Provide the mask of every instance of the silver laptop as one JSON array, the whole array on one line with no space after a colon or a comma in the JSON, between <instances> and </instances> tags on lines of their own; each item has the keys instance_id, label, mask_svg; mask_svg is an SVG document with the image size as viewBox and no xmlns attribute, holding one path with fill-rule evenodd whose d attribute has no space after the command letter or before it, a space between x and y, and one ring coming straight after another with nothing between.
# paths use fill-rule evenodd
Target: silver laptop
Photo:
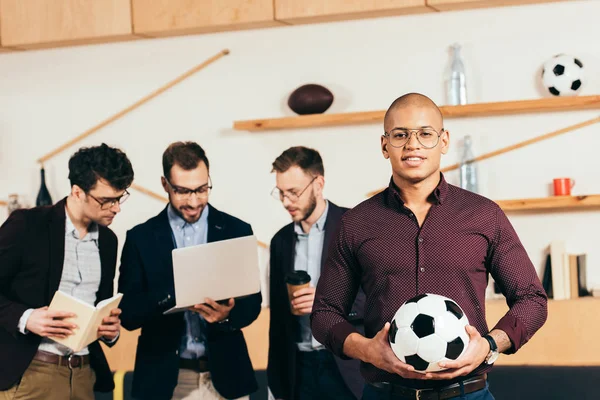
<instances>
[{"instance_id":1,"label":"silver laptop","mask_svg":"<svg viewBox=\"0 0 600 400\"><path fill-rule=\"evenodd\" d=\"M164 312L165 315L184 311L193 305L205 303L205 298L210 298L216 301L245 296L260 292L260 283L257 240L254 235L177 249L172 251L176 306Z\"/></svg>"}]
</instances>

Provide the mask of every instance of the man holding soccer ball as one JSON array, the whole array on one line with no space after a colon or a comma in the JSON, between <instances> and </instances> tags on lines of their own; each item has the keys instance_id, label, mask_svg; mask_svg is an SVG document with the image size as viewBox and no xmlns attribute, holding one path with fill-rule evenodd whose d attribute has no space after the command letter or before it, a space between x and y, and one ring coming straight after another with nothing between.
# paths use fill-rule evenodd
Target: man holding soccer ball
<instances>
[{"instance_id":1,"label":"man holding soccer ball","mask_svg":"<svg viewBox=\"0 0 600 400\"><path fill-rule=\"evenodd\" d=\"M410 93L395 100L386 113L381 144L383 156L391 162L393 176L387 189L345 213L318 284L311 318L313 335L339 357L362 359L362 372L367 382L363 399L372 400L404 398L421 399L493 399L486 381L486 375L499 353L512 354L525 344L545 322L547 315L547 298L535 270L511 224L499 206L490 200L447 183L440 169L441 156L449 149L449 132L445 130L440 109L426 96ZM469 338L468 347L459 359L440 364L444 371L419 373L396 357L388 343L389 323L400 306L407 300L421 293L432 293L450 298L464 310L470 324L466 328ZM488 329L485 317L485 291L490 273L506 296L509 310L492 329ZM345 319L360 285L366 294L365 317L365 338Z\"/></svg>"}]
</instances>

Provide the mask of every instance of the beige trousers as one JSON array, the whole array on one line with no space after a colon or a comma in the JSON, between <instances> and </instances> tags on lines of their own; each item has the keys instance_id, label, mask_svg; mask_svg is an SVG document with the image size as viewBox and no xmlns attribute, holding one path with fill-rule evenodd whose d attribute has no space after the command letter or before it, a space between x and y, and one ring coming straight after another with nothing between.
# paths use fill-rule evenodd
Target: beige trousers
<instances>
[{"instance_id":1,"label":"beige trousers","mask_svg":"<svg viewBox=\"0 0 600 400\"><path fill-rule=\"evenodd\" d=\"M227 400L219 394L214 387L210 376L210 372L199 373L185 369L179 369L178 383L173 394L172 400ZM240 400L249 400L249 396L241 397Z\"/></svg>"},{"instance_id":2,"label":"beige trousers","mask_svg":"<svg viewBox=\"0 0 600 400\"><path fill-rule=\"evenodd\" d=\"M60 366L33 360L28 368L23 375L20 381L11 388L5 391L0 391L0 400L94 400L94 393L93 388L95 381L95 374L89 365L79 368L70 369L66 366Z\"/></svg>"}]
</instances>

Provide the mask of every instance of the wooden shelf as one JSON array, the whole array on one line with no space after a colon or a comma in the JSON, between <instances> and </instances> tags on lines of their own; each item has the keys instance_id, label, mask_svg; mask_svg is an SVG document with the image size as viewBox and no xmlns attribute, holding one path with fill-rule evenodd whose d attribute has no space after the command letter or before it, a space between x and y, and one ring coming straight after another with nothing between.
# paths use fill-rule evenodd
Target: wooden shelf
<instances>
[{"instance_id":1,"label":"wooden shelf","mask_svg":"<svg viewBox=\"0 0 600 400\"><path fill-rule=\"evenodd\" d=\"M440 107L445 118L478 117L532 113L566 111L593 109L600 109L600 94L590 96L559 97L528 100L472 104L457 106L444 106ZM233 127L236 130L254 131L305 128L375 123L382 122L386 110L378 111L356 112L332 114L320 114L268 119L235 121Z\"/></svg>"},{"instance_id":2,"label":"wooden shelf","mask_svg":"<svg viewBox=\"0 0 600 400\"><path fill-rule=\"evenodd\" d=\"M584 297L575 299L557 300L548 300L548 317L546 322L527 344L514 355L501 355L496 365L547 365L570 366L600 366L600 343L595 339L596 333L600 325L600 320L588 316L596 315L600 306L600 299L591 297ZM505 300L487 300L486 305L486 319L491 329L508 309Z\"/></svg>"},{"instance_id":3,"label":"wooden shelf","mask_svg":"<svg viewBox=\"0 0 600 400\"><path fill-rule=\"evenodd\" d=\"M600 299L589 297L582 298L554 301L548 300L548 318L545 324L519 352L511 356L501 355L497 365L525 365L596 366L600 365L600 341L596 340L597 333L600 328L600 320L589 316L596 315L600 305ZM267 367L268 352L269 308L263 308L259 317L250 325L243 329L252 363L255 369L263 370ZM140 330L130 332L123 329L119 341L112 349L102 345L112 370L133 370L136 345ZM505 300L486 300L486 316L489 327L493 327L508 309ZM549 351L550 346L554 351Z\"/></svg>"},{"instance_id":4,"label":"wooden shelf","mask_svg":"<svg viewBox=\"0 0 600 400\"><path fill-rule=\"evenodd\" d=\"M561 210L572 209L595 208L600 208L600 195L582 195L580 196L553 196L542 198L521 199L513 200L500 200L495 202L506 212L513 211L524 211L547 210Z\"/></svg>"},{"instance_id":5,"label":"wooden shelf","mask_svg":"<svg viewBox=\"0 0 600 400\"><path fill-rule=\"evenodd\" d=\"M500 200L495 201L503 211L508 212L531 211L556 211L574 209L600 208L600 195L581 195L577 196L552 196L539 198ZM381 190L368 193L370 197L386 189Z\"/></svg>"}]
</instances>

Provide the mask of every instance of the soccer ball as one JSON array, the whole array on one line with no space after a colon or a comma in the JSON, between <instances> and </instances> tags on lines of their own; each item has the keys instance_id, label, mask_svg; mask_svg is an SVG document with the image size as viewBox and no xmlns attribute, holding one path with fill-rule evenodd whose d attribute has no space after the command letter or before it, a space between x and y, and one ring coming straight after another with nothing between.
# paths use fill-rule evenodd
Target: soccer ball
<instances>
[{"instance_id":1,"label":"soccer ball","mask_svg":"<svg viewBox=\"0 0 600 400\"><path fill-rule=\"evenodd\" d=\"M544 87L554 96L575 96L580 90L584 80L584 70L582 62L575 57L563 54L559 54L544 63L542 71L542 79Z\"/></svg>"},{"instance_id":2,"label":"soccer ball","mask_svg":"<svg viewBox=\"0 0 600 400\"><path fill-rule=\"evenodd\" d=\"M414 367L416 371L421 373L445 370L437 364L443 361L455 360L463 354L469 343L469 337L465 329L468 322L466 315L457 303L446 297L434 294L421 294L405 302L397 311L391 323L389 334L389 343L394 353L401 361Z\"/></svg>"}]
</instances>

